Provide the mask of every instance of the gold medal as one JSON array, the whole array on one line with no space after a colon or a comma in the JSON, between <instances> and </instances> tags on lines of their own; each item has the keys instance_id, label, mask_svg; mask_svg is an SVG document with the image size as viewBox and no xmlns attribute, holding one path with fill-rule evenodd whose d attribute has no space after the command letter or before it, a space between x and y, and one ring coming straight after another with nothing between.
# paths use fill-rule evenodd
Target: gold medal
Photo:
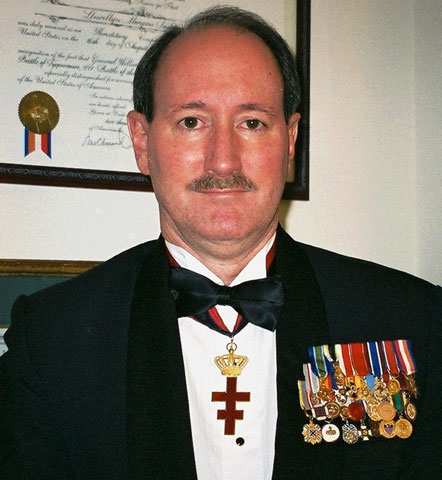
<instances>
[{"instance_id":1,"label":"gold medal","mask_svg":"<svg viewBox=\"0 0 442 480\"><path fill-rule=\"evenodd\" d=\"M304 441L313 445L320 443L322 441L322 437L321 428L320 426L314 423L312 419L311 418L309 424L305 424L303 427L302 434L304 438Z\"/></svg>"},{"instance_id":2,"label":"gold medal","mask_svg":"<svg viewBox=\"0 0 442 480\"><path fill-rule=\"evenodd\" d=\"M377 408L379 403L376 401L372 400L368 400L366 404L366 408L367 414L369 418L379 423L382 419L378 412Z\"/></svg>"},{"instance_id":3,"label":"gold medal","mask_svg":"<svg viewBox=\"0 0 442 480\"><path fill-rule=\"evenodd\" d=\"M334 419L338 417L340 413L340 409L339 405L335 402L328 402L325 407L326 409L327 417L330 419Z\"/></svg>"},{"instance_id":4,"label":"gold medal","mask_svg":"<svg viewBox=\"0 0 442 480\"><path fill-rule=\"evenodd\" d=\"M385 383L380 379L376 379L374 391L374 394L376 398L382 401L382 400L386 399L389 395L388 389Z\"/></svg>"},{"instance_id":5,"label":"gold medal","mask_svg":"<svg viewBox=\"0 0 442 480\"><path fill-rule=\"evenodd\" d=\"M395 378L391 378L388 382L387 385L388 392L392 395L394 395L400 392L401 389L399 381Z\"/></svg>"},{"instance_id":6,"label":"gold medal","mask_svg":"<svg viewBox=\"0 0 442 480\"><path fill-rule=\"evenodd\" d=\"M395 422L393 421L386 421L384 420L380 423L379 428L380 434L386 438L392 438L396 436L395 426Z\"/></svg>"},{"instance_id":7,"label":"gold medal","mask_svg":"<svg viewBox=\"0 0 442 480\"><path fill-rule=\"evenodd\" d=\"M412 425L407 419L401 418L396 422L395 427L395 432L398 437L404 439L409 438L411 435L413 430L413 426Z\"/></svg>"},{"instance_id":8,"label":"gold medal","mask_svg":"<svg viewBox=\"0 0 442 480\"><path fill-rule=\"evenodd\" d=\"M373 394L370 388L366 386L361 389L360 395L363 400L368 401L372 399L373 398Z\"/></svg>"},{"instance_id":9,"label":"gold medal","mask_svg":"<svg viewBox=\"0 0 442 480\"><path fill-rule=\"evenodd\" d=\"M24 96L20 102L18 111L20 120L25 127L25 128L34 133L42 135L51 132L56 126L59 120L59 108L56 101L47 93L40 91L33 91Z\"/></svg>"},{"instance_id":10,"label":"gold medal","mask_svg":"<svg viewBox=\"0 0 442 480\"><path fill-rule=\"evenodd\" d=\"M381 402L377 407L377 411L382 420L387 422L393 420L396 415L396 411L394 407L388 402Z\"/></svg>"},{"instance_id":11,"label":"gold medal","mask_svg":"<svg viewBox=\"0 0 442 480\"><path fill-rule=\"evenodd\" d=\"M344 405L340 407L340 415L343 420L347 420L349 416L348 407Z\"/></svg>"},{"instance_id":12,"label":"gold medal","mask_svg":"<svg viewBox=\"0 0 442 480\"><path fill-rule=\"evenodd\" d=\"M417 410L414 404L413 403L408 401L405 405L404 408L404 412L409 421L413 421L416 419L417 415Z\"/></svg>"}]
</instances>

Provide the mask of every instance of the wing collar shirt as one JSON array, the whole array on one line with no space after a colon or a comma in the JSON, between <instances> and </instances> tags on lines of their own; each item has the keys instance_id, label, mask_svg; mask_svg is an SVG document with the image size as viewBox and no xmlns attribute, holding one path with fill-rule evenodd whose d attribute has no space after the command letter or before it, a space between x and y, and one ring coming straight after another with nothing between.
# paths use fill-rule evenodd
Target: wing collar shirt
<instances>
[{"instance_id":1,"label":"wing collar shirt","mask_svg":"<svg viewBox=\"0 0 442 480\"><path fill-rule=\"evenodd\" d=\"M250 392L250 402L236 402L236 410L244 410L243 420L235 420L235 435L224 435L224 420L217 420L217 411L226 409L226 402L212 401L212 392L226 392L226 379L214 362L214 357L226 354L229 337L212 330L189 317L180 317L178 321L184 361L193 442L198 480L266 480L272 477L277 415L276 365L276 334L250 323L233 338L237 346L236 354L248 356L249 361L237 380L237 392ZM166 242L168 250L180 266L201 274L218 284L224 284L219 278L193 256L182 248ZM231 286L247 281L266 277L266 256L274 241L274 236L233 281ZM217 306L217 310L227 327L231 330L236 322L237 312L229 306Z\"/></svg>"}]
</instances>

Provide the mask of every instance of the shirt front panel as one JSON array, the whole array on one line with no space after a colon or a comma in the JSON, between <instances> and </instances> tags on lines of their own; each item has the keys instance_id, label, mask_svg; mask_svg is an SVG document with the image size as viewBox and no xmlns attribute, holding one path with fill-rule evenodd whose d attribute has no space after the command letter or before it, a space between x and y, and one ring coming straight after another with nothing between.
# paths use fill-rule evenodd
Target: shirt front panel
<instances>
[{"instance_id":1,"label":"shirt front panel","mask_svg":"<svg viewBox=\"0 0 442 480\"><path fill-rule=\"evenodd\" d=\"M222 375L213 358L227 353L226 346L230 338L212 330L189 317L182 317L178 319L186 377L192 434L197 472L199 480L266 480L272 477L277 414L276 369L276 334L249 323L243 330L236 335L234 340L237 345L236 354L248 356L249 361L237 380L237 392L250 392L250 402L236 402L236 410L243 410L243 420L235 420L235 435L224 435L225 420L217 420L217 411L226 409L226 402L212 402L212 392L226 392L226 377ZM273 239L259 252L235 279L232 285L266 276L265 259L274 239ZM175 245L167 244L169 250L179 265L206 276L216 283L222 284L221 280L190 254ZM230 306L219 306L217 308L225 324L230 328L235 324L237 314Z\"/></svg>"}]
</instances>

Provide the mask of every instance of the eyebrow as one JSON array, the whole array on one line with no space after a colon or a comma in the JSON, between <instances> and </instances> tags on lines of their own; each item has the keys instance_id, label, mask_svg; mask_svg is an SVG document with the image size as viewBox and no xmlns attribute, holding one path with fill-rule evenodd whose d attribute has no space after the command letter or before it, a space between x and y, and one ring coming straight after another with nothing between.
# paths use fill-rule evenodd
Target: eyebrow
<instances>
[{"instance_id":1,"label":"eyebrow","mask_svg":"<svg viewBox=\"0 0 442 480\"><path fill-rule=\"evenodd\" d=\"M238 108L243 111L256 111L260 112L265 113L271 116L275 116L277 115L274 109L270 106L264 104L258 103L245 103L239 105ZM203 102L199 101L194 101L189 103L179 104L175 105L170 108L170 113L175 113L184 110L196 109L203 108L207 108L207 104Z\"/></svg>"},{"instance_id":2,"label":"eyebrow","mask_svg":"<svg viewBox=\"0 0 442 480\"><path fill-rule=\"evenodd\" d=\"M276 114L273 108L269 106L258 103L244 103L246 104L242 104L238 107L242 110L247 111L257 111L268 114L268 115L272 116L276 116Z\"/></svg>"},{"instance_id":3,"label":"eyebrow","mask_svg":"<svg viewBox=\"0 0 442 480\"><path fill-rule=\"evenodd\" d=\"M191 102L183 104L174 105L169 111L173 113L178 112L182 110L200 108L204 108L208 106L203 102L197 101L193 102Z\"/></svg>"}]
</instances>

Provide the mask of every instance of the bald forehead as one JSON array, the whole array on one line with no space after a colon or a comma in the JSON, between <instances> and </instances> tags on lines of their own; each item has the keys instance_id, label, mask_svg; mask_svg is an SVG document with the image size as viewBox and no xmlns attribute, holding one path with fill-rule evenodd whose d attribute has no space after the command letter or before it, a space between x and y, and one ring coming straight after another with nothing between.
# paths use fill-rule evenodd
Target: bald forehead
<instances>
[{"instance_id":1,"label":"bald forehead","mask_svg":"<svg viewBox=\"0 0 442 480\"><path fill-rule=\"evenodd\" d=\"M205 66L212 64L217 64L222 72L223 63L236 62L244 67L250 64L251 69L250 74L255 75L267 74L274 77L273 80L279 82L282 90L283 80L279 65L273 53L264 41L257 35L245 29L239 27L227 25L208 25L194 28L184 32L172 41L160 58L154 77L154 91L159 78L164 78L163 75L170 75L179 70L184 62L193 63L200 68L202 73ZM261 70L257 71L257 57L260 61Z\"/></svg>"}]
</instances>

